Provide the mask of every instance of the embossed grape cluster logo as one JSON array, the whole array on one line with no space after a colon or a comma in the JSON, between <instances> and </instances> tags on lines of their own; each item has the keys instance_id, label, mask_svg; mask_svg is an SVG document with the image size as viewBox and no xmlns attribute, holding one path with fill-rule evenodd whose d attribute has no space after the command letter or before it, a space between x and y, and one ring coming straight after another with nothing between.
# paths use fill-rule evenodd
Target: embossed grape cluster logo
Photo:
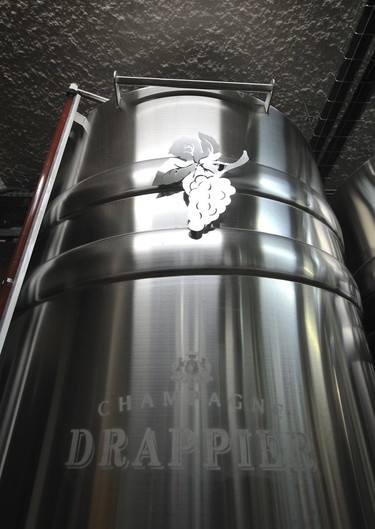
<instances>
[{"instance_id":1,"label":"embossed grape cluster logo","mask_svg":"<svg viewBox=\"0 0 375 529\"><path fill-rule=\"evenodd\" d=\"M222 154L216 141L212 137L198 132L200 141L194 138L184 137L174 142L169 153L175 156L169 158L158 171L154 181L154 185L165 186L182 182L182 186L188 198L188 228L194 232L201 232L212 225L226 209L236 191L229 179L222 177L225 173L246 163L249 159L247 152L243 151L242 155L236 162L226 163L221 160Z\"/></svg>"}]
</instances>

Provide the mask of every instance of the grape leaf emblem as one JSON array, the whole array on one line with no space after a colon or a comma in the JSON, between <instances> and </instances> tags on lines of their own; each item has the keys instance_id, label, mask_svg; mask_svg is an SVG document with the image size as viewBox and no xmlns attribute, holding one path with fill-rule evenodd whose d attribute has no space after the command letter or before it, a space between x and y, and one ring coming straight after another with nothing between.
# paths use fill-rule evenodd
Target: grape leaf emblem
<instances>
[{"instance_id":1,"label":"grape leaf emblem","mask_svg":"<svg viewBox=\"0 0 375 529\"><path fill-rule=\"evenodd\" d=\"M181 182L188 199L188 228L194 232L200 232L213 223L226 209L236 191L229 179L222 177L225 173L246 163L249 159L247 152L243 151L242 155L236 162L226 163L220 160L222 154L215 138L199 132L199 139L188 137L183 137L175 141L172 145L169 152L172 156L166 160L157 173L153 185L166 186Z\"/></svg>"}]
</instances>

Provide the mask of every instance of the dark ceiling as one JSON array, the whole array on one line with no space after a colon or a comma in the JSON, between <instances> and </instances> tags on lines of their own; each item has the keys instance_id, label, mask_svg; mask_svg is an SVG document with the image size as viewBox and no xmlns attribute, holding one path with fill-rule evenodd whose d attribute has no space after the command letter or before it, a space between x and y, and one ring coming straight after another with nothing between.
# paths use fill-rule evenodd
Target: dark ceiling
<instances>
[{"instance_id":1,"label":"dark ceiling","mask_svg":"<svg viewBox=\"0 0 375 529\"><path fill-rule=\"evenodd\" d=\"M8 192L4 188L17 188L30 191L34 188L70 83L75 82L83 89L107 97L113 96L112 74L115 68L120 75L203 79L217 79L229 81L269 82L276 78L276 90L272 104L292 120L310 141L319 115L358 19L368 1L348 0L106 0L97 1L0 0L1 56L1 73L2 77L0 135L0 185L4 197ZM325 182L326 191L331 194L340 183L375 153L375 102L372 96ZM82 114L95 104L84 101L80 108ZM373 39L364 59L372 54ZM358 77L362 67L359 63Z\"/></svg>"}]
</instances>

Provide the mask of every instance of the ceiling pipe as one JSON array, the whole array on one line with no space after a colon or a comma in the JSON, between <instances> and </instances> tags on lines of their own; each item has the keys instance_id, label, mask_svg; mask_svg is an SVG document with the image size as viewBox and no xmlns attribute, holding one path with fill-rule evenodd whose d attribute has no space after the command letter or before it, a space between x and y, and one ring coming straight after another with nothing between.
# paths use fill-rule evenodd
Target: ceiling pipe
<instances>
[{"instance_id":1,"label":"ceiling pipe","mask_svg":"<svg viewBox=\"0 0 375 529\"><path fill-rule=\"evenodd\" d=\"M349 104L340 121L333 135L321 157L318 165L322 177L326 178L331 170L358 121L364 112L367 105L375 91L375 52L374 52L361 78Z\"/></svg>"},{"instance_id":2,"label":"ceiling pipe","mask_svg":"<svg viewBox=\"0 0 375 529\"><path fill-rule=\"evenodd\" d=\"M326 142L335 125L337 118L351 88L356 75L367 53L375 33L375 0L367 0L358 19L353 33L349 40L347 47L334 79L326 100L321 109L310 143L316 157L320 157Z\"/></svg>"}]
</instances>

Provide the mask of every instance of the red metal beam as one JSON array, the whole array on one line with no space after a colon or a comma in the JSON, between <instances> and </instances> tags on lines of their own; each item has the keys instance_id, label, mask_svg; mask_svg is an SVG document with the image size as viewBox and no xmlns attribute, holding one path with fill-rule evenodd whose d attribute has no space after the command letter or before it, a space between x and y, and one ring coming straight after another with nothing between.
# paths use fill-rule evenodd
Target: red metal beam
<instances>
[{"instance_id":1,"label":"red metal beam","mask_svg":"<svg viewBox=\"0 0 375 529\"><path fill-rule=\"evenodd\" d=\"M68 95L48 152L41 172L35 192L30 204L23 227L20 234L17 244L8 267L6 275L0 290L0 317L2 316L11 290L12 284L16 275L20 261L24 251L33 222L44 191L55 155L72 105L73 97L68 92Z\"/></svg>"}]
</instances>

